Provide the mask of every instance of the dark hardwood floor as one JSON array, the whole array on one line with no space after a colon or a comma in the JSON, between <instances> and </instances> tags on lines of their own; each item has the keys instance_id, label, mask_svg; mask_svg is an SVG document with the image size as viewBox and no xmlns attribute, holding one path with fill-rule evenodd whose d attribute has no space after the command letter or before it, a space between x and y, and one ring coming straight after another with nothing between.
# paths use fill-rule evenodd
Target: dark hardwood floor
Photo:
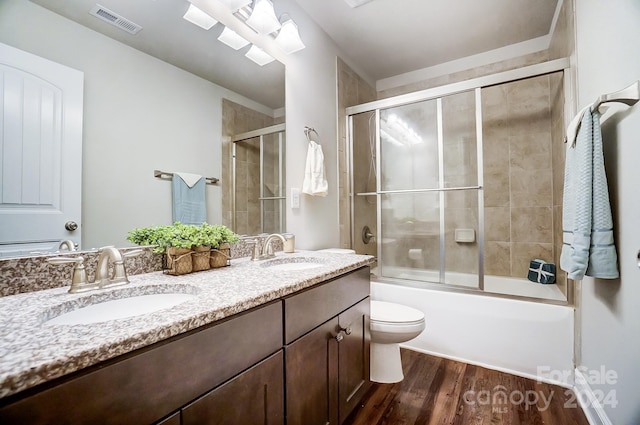
<instances>
[{"instance_id":1,"label":"dark hardwood floor","mask_svg":"<svg viewBox=\"0 0 640 425\"><path fill-rule=\"evenodd\" d=\"M394 384L373 384L361 403L343 425L397 425L404 424L473 425L488 424L537 425L541 424L556 425L589 425L571 390L525 378L472 365L402 349L403 367L405 378L402 382Z\"/></svg>"}]
</instances>

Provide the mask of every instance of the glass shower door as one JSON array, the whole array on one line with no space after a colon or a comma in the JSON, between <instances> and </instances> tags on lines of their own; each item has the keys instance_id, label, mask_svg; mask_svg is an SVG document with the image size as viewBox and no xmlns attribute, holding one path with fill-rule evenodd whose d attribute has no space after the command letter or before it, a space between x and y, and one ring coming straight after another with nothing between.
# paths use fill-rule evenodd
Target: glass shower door
<instances>
[{"instance_id":1,"label":"glass shower door","mask_svg":"<svg viewBox=\"0 0 640 425\"><path fill-rule=\"evenodd\" d=\"M255 130L263 133L245 138L240 135L238 140L233 140L233 190L232 197L233 227L235 232L239 234L255 235L262 233L281 233L285 231L285 151L286 147L284 130L273 130L272 126L262 130Z\"/></svg>"},{"instance_id":2,"label":"glass shower door","mask_svg":"<svg viewBox=\"0 0 640 425\"><path fill-rule=\"evenodd\" d=\"M433 100L387 109L380 111L380 198L380 253L379 264L381 277L426 281L439 281L439 259L441 255L440 236L440 202L438 191L440 176L439 145L437 118L437 102Z\"/></svg>"},{"instance_id":3,"label":"glass shower door","mask_svg":"<svg viewBox=\"0 0 640 425\"><path fill-rule=\"evenodd\" d=\"M479 288L479 205L478 148L476 129L476 95L471 91L380 111L380 180L379 193L380 211L379 272L381 277L443 283Z\"/></svg>"}]
</instances>

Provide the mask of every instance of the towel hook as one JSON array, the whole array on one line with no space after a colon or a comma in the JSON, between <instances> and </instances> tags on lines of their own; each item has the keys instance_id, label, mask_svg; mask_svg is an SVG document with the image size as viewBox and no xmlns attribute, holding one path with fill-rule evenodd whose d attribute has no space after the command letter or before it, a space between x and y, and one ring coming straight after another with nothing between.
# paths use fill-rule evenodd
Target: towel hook
<instances>
[{"instance_id":1,"label":"towel hook","mask_svg":"<svg viewBox=\"0 0 640 425\"><path fill-rule=\"evenodd\" d=\"M318 133L315 129L311 127L305 126L304 131L306 137L309 142L311 142L311 133L315 133L317 138L319 138L319 134Z\"/></svg>"}]
</instances>

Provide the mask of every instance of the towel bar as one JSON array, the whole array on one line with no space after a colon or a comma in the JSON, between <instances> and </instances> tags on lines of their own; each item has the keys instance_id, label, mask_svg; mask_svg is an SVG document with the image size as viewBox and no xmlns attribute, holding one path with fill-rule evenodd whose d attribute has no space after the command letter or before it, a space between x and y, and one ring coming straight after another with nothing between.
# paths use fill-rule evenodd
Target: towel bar
<instances>
[{"instance_id":1,"label":"towel bar","mask_svg":"<svg viewBox=\"0 0 640 425\"><path fill-rule=\"evenodd\" d=\"M596 110L604 103L613 102L623 103L629 106L632 106L637 103L640 99L640 81L637 81L629 86L621 90L612 93L600 95L591 108L592 112Z\"/></svg>"},{"instance_id":2,"label":"towel bar","mask_svg":"<svg viewBox=\"0 0 640 425\"><path fill-rule=\"evenodd\" d=\"M171 172L166 172L158 170L154 170L154 177L162 179L172 179L174 174ZM207 185L208 184L217 184L219 181L219 179L214 177L205 177Z\"/></svg>"},{"instance_id":3,"label":"towel bar","mask_svg":"<svg viewBox=\"0 0 640 425\"><path fill-rule=\"evenodd\" d=\"M311 137L310 134L314 132L319 139L319 134L315 129L311 127L305 126L304 131L304 133L306 137L309 142L311 141Z\"/></svg>"}]
</instances>

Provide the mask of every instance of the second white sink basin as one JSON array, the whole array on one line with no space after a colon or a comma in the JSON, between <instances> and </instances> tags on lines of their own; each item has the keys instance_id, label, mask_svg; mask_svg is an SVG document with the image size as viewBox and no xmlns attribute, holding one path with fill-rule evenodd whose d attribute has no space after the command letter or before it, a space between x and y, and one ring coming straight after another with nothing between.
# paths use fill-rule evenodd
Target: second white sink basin
<instances>
[{"instance_id":1,"label":"second white sink basin","mask_svg":"<svg viewBox=\"0 0 640 425\"><path fill-rule=\"evenodd\" d=\"M89 305L60 315L46 321L45 324L64 325L90 324L131 317L155 312L160 310L167 309L197 297L193 294L177 293L161 293L127 297Z\"/></svg>"},{"instance_id":2,"label":"second white sink basin","mask_svg":"<svg viewBox=\"0 0 640 425\"><path fill-rule=\"evenodd\" d=\"M304 270L322 267L325 265L323 261L315 258L299 257L294 257L288 258L284 257L268 261L262 264L262 266L275 271L287 271Z\"/></svg>"},{"instance_id":3,"label":"second white sink basin","mask_svg":"<svg viewBox=\"0 0 640 425\"><path fill-rule=\"evenodd\" d=\"M282 263L269 266L268 265L269 269L274 270L286 271L311 269L321 267L324 265L319 263L301 262L294 262L292 263Z\"/></svg>"}]
</instances>

